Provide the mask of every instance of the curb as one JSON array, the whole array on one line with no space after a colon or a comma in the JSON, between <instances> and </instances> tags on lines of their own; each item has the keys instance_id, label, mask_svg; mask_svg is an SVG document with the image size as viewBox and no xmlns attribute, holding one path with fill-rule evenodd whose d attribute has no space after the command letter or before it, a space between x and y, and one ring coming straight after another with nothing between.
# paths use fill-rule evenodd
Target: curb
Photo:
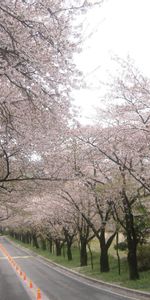
<instances>
[{"instance_id":1,"label":"curb","mask_svg":"<svg viewBox=\"0 0 150 300\"><path fill-rule=\"evenodd\" d=\"M138 290L128 288L124 287L114 284L106 282L101 280L95 279L80 273L74 270L70 269L52 261L49 259L40 255L35 252L34 251L22 246L23 245L18 244L7 237L4 237L5 239L14 244L15 247L21 248L28 253L33 254L34 254L34 256L38 257L43 260L47 262L51 265L58 267L66 271L71 274L77 275L77 276L87 280L94 283L97 283L103 286L104 287L108 288L109 291L117 290L118 291L125 292L127 297L127 292L128 294L128 296L141 296L143 297L139 300L150 299L150 293ZM123 294L125 295L124 292Z\"/></svg>"}]
</instances>

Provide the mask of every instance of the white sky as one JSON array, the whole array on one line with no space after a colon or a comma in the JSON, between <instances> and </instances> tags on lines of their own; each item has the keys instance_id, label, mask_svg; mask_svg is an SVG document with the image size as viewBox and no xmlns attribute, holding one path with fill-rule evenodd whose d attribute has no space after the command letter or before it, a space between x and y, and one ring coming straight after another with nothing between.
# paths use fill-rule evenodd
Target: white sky
<instances>
[{"instance_id":1,"label":"white sky","mask_svg":"<svg viewBox=\"0 0 150 300\"><path fill-rule=\"evenodd\" d=\"M100 105L100 97L104 91L104 87L102 88L101 82L108 80L110 74L114 74L114 65L111 58L115 55L125 59L128 55L134 60L137 67L142 70L145 74L150 76L150 35L149 31L150 27L150 0L104 0L104 4L99 8L97 7L88 13L85 19L83 29L83 41L82 45L83 49L82 53L76 54L75 59L76 64L83 72L87 83L90 89L83 89L73 92L73 96L76 104L81 106L82 122L87 123L94 111L91 106L94 106Z\"/></svg>"}]
</instances>

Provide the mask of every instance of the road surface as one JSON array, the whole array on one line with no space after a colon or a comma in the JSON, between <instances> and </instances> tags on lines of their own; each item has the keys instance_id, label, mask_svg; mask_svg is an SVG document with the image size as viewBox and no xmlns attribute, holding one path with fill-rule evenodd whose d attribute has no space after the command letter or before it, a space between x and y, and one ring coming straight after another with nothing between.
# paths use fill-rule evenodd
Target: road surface
<instances>
[{"instance_id":1,"label":"road surface","mask_svg":"<svg viewBox=\"0 0 150 300\"><path fill-rule=\"evenodd\" d=\"M79 276L52 264L44 260L35 254L15 246L15 245L3 237L0 237L0 243L14 259L15 261L32 281L35 285L41 289L41 293L47 297L45 299L54 300L140 300L143 298L141 296L137 297L136 295L128 296L122 294L121 291L116 290L111 292L111 288L107 288L99 283L95 283L87 279L80 277ZM14 268L10 264L3 253L2 254L0 250L0 300L28 300L33 299L24 287L24 283L19 279Z\"/></svg>"},{"instance_id":2,"label":"road surface","mask_svg":"<svg viewBox=\"0 0 150 300\"><path fill-rule=\"evenodd\" d=\"M0 300L29 300L31 299L28 295L21 282L16 275L13 269L8 261L8 258L7 260L5 256L0 250Z\"/></svg>"}]
</instances>

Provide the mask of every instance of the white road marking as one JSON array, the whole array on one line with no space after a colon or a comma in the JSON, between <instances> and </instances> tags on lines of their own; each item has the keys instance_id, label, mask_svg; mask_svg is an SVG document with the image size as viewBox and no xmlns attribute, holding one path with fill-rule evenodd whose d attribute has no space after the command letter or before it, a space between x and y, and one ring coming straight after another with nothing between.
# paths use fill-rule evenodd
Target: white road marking
<instances>
[{"instance_id":1,"label":"white road marking","mask_svg":"<svg viewBox=\"0 0 150 300\"><path fill-rule=\"evenodd\" d=\"M14 259L18 259L23 258L24 259L33 258L33 256L10 256ZM0 260L9 259L6 257L0 257Z\"/></svg>"}]
</instances>

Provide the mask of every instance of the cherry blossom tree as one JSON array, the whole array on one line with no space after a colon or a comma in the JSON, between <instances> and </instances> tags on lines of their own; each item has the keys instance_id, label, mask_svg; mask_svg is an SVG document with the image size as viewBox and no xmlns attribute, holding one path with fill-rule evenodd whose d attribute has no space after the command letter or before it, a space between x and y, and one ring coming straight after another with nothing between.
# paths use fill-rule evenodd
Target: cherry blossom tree
<instances>
[{"instance_id":1,"label":"cherry blossom tree","mask_svg":"<svg viewBox=\"0 0 150 300\"><path fill-rule=\"evenodd\" d=\"M95 235L93 233L89 225L85 220L82 215L82 212L85 211L87 212L88 216L92 218L94 214L92 213L91 208L91 200L88 194L83 187L81 182L72 182L70 185L70 183L66 185L65 186L61 191L59 194L60 198L68 204L69 204L73 213L73 217L74 221L76 228L75 226L78 236L79 240L80 260L80 266L86 266L88 263L87 247L89 242L93 239Z\"/></svg>"},{"instance_id":2,"label":"cherry blossom tree","mask_svg":"<svg viewBox=\"0 0 150 300\"><path fill-rule=\"evenodd\" d=\"M7 1L2 0L0 4L0 31L1 41L0 54L0 82L1 86L0 107L0 134L1 138L0 143L1 161L3 172L0 179L2 188L7 186L14 181L20 180L27 180L45 178L52 180L57 180L60 173L62 156L63 144L66 139L66 133L68 130L68 121L70 118L70 98L69 93L72 85L76 85L79 73L76 69L73 60L73 53L78 50L77 45L79 41L79 28L74 21L76 16L95 3L99 4L103 1L60 1L31 1L15 0Z\"/></svg>"},{"instance_id":3,"label":"cherry blossom tree","mask_svg":"<svg viewBox=\"0 0 150 300\"><path fill-rule=\"evenodd\" d=\"M100 110L99 115L98 123L92 127L88 126L82 130L78 129L78 139L91 147L98 157L103 157L103 160L114 169L120 181L115 199L120 199L125 218L125 226L127 235L128 249L128 261L129 265L130 279L137 279L139 276L137 266L137 260L136 256L137 242L134 206L138 199L149 194L149 111L149 79L143 76L129 63L124 63L123 66L124 67L122 77L120 76L111 87L111 91L106 98L108 105L105 111ZM135 186L134 194L130 194L130 186L129 181L134 182ZM112 173L112 179L114 182L114 177Z\"/></svg>"},{"instance_id":4,"label":"cherry blossom tree","mask_svg":"<svg viewBox=\"0 0 150 300\"><path fill-rule=\"evenodd\" d=\"M83 233L82 240L84 241L85 249L86 254L86 246L91 239L96 236L99 241L100 245L100 268L102 272L109 271L108 250L114 238L116 233L113 227L111 230L114 231L107 241L106 236L106 232L109 222L111 218L112 210L111 202L112 198L110 185L112 172L111 173L110 167L105 161L102 156L97 155L96 151L92 151L90 146L87 145L80 140L74 137L71 145L70 141L70 150L72 154L70 156L70 164L72 165L72 169L74 173L74 180L64 185L61 196L67 201L74 206L77 211L81 216L81 221L83 222ZM78 234L82 235L82 231ZM78 226L80 226L80 221ZM84 230L85 226L86 230ZM85 134L85 127L84 132Z\"/></svg>"},{"instance_id":5,"label":"cherry blossom tree","mask_svg":"<svg viewBox=\"0 0 150 300\"><path fill-rule=\"evenodd\" d=\"M102 120L104 125L104 121L111 135L111 128L115 130L116 133L114 137L113 146L114 153L109 149L104 149L104 154L107 154L109 159L113 160L117 164L124 167L137 182L141 185L149 192L149 177L148 173L149 167L149 145L150 141L149 138L150 116L150 80L145 76L136 68L131 60L125 61L120 60L119 64L121 67L121 73L114 81L112 85L109 85L109 91L106 97L108 104L107 108L104 113L102 118L106 118ZM109 136L107 136L108 140Z\"/></svg>"}]
</instances>

